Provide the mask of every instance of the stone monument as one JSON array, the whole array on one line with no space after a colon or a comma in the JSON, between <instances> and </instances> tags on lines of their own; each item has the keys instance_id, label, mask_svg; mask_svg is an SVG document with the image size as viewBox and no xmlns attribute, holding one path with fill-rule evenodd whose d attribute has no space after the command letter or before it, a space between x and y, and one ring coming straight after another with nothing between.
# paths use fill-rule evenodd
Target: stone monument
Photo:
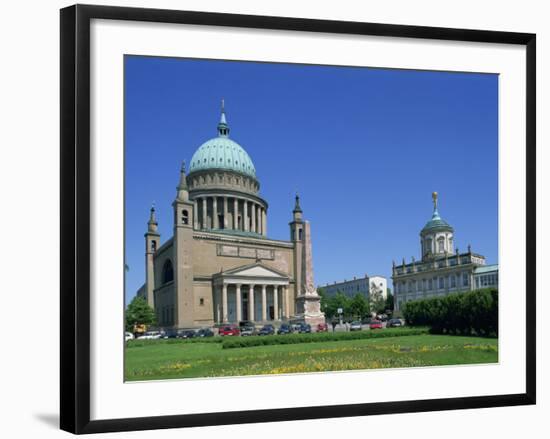
<instances>
[{"instance_id":1,"label":"stone monument","mask_svg":"<svg viewBox=\"0 0 550 439\"><path fill-rule=\"evenodd\" d=\"M325 323L325 316L320 307L320 297L314 285L313 272L312 251L310 225L309 221L305 221L303 229L303 239L302 268L302 290L298 292L296 299L297 313L296 318L305 322L311 325L314 331L319 323Z\"/></svg>"}]
</instances>

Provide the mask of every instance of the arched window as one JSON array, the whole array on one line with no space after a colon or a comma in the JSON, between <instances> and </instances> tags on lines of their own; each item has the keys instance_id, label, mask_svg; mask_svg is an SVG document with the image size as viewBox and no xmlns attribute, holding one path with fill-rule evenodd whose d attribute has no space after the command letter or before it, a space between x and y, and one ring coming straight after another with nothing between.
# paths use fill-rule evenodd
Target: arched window
<instances>
[{"instance_id":1,"label":"arched window","mask_svg":"<svg viewBox=\"0 0 550 439\"><path fill-rule=\"evenodd\" d=\"M431 239L427 239L426 241L425 248L425 254L431 253L432 251L432 241Z\"/></svg>"},{"instance_id":2,"label":"arched window","mask_svg":"<svg viewBox=\"0 0 550 439\"><path fill-rule=\"evenodd\" d=\"M438 251L439 253L443 253L445 249L444 244L444 238L442 237L441 236L438 240Z\"/></svg>"},{"instance_id":3,"label":"arched window","mask_svg":"<svg viewBox=\"0 0 550 439\"><path fill-rule=\"evenodd\" d=\"M174 280L174 276L173 267L171 262L168 258L164 264L162 272L162 283L165 284Z\"/></svg>"},{"instance_id":4,"label":"arched window","mask_svg":"<svg viewBox=\"0 0 550 439\"><path fill-rule=\"evenodd\" d=\"M152 240L151 243L151 248L152 252L156 252L157 248L157 242L156 240Z\"/></svg>"},{"instance_id":5,"label":"arched window","mask_svg":"<svg viewBox=\"0 0 550 439\"><path fill-rule=\"evenodd\" d=\"M182 209L182 223L186 225L189 223L189 216L188 211L184 209L183 211Z\"/></svg>"}]
</instances>

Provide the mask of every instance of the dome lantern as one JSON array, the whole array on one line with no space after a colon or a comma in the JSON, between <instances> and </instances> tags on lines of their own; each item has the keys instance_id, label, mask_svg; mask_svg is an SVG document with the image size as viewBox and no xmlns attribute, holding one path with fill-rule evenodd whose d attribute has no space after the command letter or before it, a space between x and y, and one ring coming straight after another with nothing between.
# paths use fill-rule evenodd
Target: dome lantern
<instances>
[{"instance_id":1,"label":"dome lantern","mask_svg":"<svg viewBox=\"0 0 550 439\"><path fill-rule=\"evenodd\" d=\"M442 219L438 211L438 192L432 192L433 209L432 218L429 220L420 232L421 242L421 253L424 259L445 254L454 252L454 230L452 226Z\"/></svg>"},{"instance_id":2,"label":"dome lantern","mask_svg":"<svg viewBox=\"0 0 550 439\"><path fill-rule=\"evenodd\" d=\"M229 137L229 127L227 123L225 112L224 101L224 99L222 99L221 104L221 112L220 121L217 128L218 128L218 135L221 137Z\"/></svg>"},{"instance_id":3,"label":"dome lantern","mask_svg":"<svg viewBox=\"0 0 550 439\"><path fill-rule=\"evenodd\" d=\"M240 173L256 180L256 174L255 167L250 157L243 147L233 140L229 138L229 127L225 112L224 101L222 100L221 116L217 128L218 132L218 136L207 141L198 148L192 157L189 168L189 174L200 171L219 170L232 171Z\"/></svg>"}]
</instances>

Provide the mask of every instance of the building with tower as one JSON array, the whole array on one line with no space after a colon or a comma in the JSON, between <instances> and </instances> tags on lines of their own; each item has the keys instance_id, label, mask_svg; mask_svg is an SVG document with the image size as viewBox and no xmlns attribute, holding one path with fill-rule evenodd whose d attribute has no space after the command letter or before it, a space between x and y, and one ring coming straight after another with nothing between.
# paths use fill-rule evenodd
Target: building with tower
<instances>
[{"instance_id":1,"label":"building with tower","mask_svg":"<svg viewBox=\"0 0 550 439\"><path fill-rule=\"evenodd\" d=\"M324 315L320 311L320 299L313 282L311 235L309 222L304 220L299 198L296 194L288 241L270 239L267 234L268 204L260 195L260 185L253 162L243 147L229 137L230 130L222 102L221 118L217 128L218 135L202 144L193 155L187 173L185 162L182 166L173 204L173 236L162 243L154 208L151 209L145 240L145 282L137 294L145 298L155 310L159 325L166 327L189 328L247 320L259 323L293 320L304 321L313 324L324 322Z\"/></svg>"},{"instance_id":2,"label":"building with tower","mask_svg":"<svg viewBox=\"0 0 550 439\"><path fill-rule=\"evenodd\" d=\"M394 306L397 311L408 301L432 297L442 296L456 292L468 291L485 287L498 285L498 265L486 266L486 261L483 255L473 252L469 244L466 252L462 253L455 246L453 227L441 218L438 209L438 195L435 191L432 195L433 203L433 212L432 217L421 230L420 235L421 258L417 262L413 256L411 263L406 263L404 257L400 266L393 262L392 273L392 278L394 289Z\"/></svg>"}]
</instances>

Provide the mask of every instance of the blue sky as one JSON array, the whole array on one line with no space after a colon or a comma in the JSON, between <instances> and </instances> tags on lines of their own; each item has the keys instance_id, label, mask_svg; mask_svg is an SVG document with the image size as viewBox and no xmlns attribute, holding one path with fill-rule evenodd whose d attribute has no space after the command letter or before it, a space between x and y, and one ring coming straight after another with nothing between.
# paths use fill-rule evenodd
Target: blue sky
<instances>
[{"instance_id":1,"label":"blue sky","mask_svg":"<svg viewBox=\"0 0 550 439\"><path fill-rule=\"evenodd\" d=\"M311 222L315 280L319 284L371 274L391 276L392 260L420 258L419 233L432 214L431 192L439 192L439 212L455 229L455 244L462 252L470 243L473 250L486 256L488 263L498 263L498 75L439 72L161 58L128 56L125 60L125 183L127 287L126 297L131 298L144 281L144 234L151 202L155 201L162 243L172 235L171 208L182 160L189 162L196 149L205 141L215 136L220 113L220 100L224 98L231 135L252 157L261 186L261 194L268 203L268 234L270 238L287 240L296 189L300 194L305 218Z\"/></svg>"}]
</instances>

